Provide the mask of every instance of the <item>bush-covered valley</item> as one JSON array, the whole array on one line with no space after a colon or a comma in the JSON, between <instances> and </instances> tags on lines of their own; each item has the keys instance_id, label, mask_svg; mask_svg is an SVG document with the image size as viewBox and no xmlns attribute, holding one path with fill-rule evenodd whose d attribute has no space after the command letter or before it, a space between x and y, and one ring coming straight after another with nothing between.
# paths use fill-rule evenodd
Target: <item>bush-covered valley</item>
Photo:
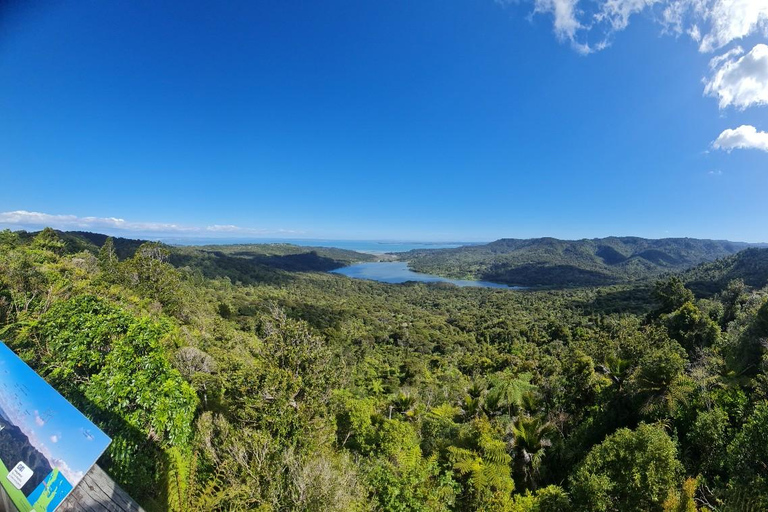
<instances>
[{"instance_id":1,"label":"bush-covered valley","mask_svg":"<svg viewBox=\"0 0 768 512\"><path fill-rule=\"evenodd\" d=\"M259 246L229 250L173 247L47 229L38 233L0 232L0 338L114 439L99 464L148 510L370 510L629 511L762 510L768 508L768 250L756 248L654 283L548 290L517 291L419 284L387 285L319 272L370 257L345 251Z\"/></svg>"}]
</instances>

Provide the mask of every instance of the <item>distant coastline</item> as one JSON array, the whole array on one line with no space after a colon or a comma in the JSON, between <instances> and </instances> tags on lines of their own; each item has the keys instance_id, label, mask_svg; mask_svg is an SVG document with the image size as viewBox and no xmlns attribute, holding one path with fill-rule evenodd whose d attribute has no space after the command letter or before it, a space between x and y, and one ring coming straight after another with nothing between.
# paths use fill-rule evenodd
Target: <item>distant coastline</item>
<instances>
[{"instance_id":1,"label":"distant coastline","mask_svg":"<svg viewBox=\"0 0 768 512\"><path fill-rule=\"evenodd\" d=\"M389 253L405 252L420 249L436 249L455 248L473 245L480 245L484 242L469 242L451 241L447 242L429 241L381 240L349 240L315 239L260 238L180 238L162 238L158 240L171 245L186 246L215 245L279 244L288 244L305 247L318 247L337 248L378 255Z\"/></svg>"}]
</instances>

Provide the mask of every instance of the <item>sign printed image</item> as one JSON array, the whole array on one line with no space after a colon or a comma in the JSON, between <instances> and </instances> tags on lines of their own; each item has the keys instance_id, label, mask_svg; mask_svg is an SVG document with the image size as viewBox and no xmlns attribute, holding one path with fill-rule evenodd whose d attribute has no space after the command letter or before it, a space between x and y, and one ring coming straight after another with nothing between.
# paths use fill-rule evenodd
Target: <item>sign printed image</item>
<instances>
[{"instance_id":1,"label":"sign printed image","mask_svg":"<svg viewBox=\"0 0 768 512\"><path fill-rule=\"evenodd\" d=\"M0 342L0 483L20 512L53 512L84 476L111 442L109 438L11 351L4 343Z\"/></svg>"}]
</instances>

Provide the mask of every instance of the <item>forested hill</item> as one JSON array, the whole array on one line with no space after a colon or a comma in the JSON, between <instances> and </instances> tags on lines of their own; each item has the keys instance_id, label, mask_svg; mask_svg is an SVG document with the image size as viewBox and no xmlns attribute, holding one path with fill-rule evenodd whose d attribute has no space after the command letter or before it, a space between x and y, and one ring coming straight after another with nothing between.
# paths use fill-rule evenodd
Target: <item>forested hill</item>
<instances>
[{"instance_id":1,"label":"forested hill","mask_svg":"<svg viewBox=\"0 0 768 512\"><path fill-rule=\"evenodd\" d=\"M708 263L700 265L685 272L682 276L688 287L700 295L710 295L721 291L726 288L729 283L735 280L742 280L748 287L761 288L768 285L768 248L750 248L731 256Z\"/></svg>"},{"instance_id":2,"label":"forested hill","mask_svg":"<svg viewBox=\"0 0 768 512\"><path fill-rule=\"evenodd\" d=\"M408 261L413 270L458 278L479 279L524 286L590 286L623 283L652 278L673 271L683 271L696 265L732 255L751 246L746 243L685 238L649 239L633 237L610 237L570 241L551 238L523 239L503 239L484 245L434 250L416 250L401 254L401 258Z\"/></svg>"},{"instance_id":3,"label":"forested hill","mask_svg":"<svg viewBox=\"0 0 768 512\"><path fill-rule=\"evenodd\" d=\"M374 261L379 258L373 255L342 249L318 247L306 247L289 244L245 244L239 245L204 246L192 247L171 247L169 262L177 267L185 267L201 272L205 278L217 278L226 277L235 283L249 284L280 279L280 272L324 272L336 269L355 262Z\"/></svg>"},{"instance_id":4,"label":"forested hill","mask_svg":"<svg viewBox=\"0 0 768 512\"><path fill-rule=\"evenodd\" d=\"M378 257L370 254L329 247L309 247L283 243L215 245L195 246L175 246L155 243L166 252L168 261L176 267L200 273L205 278L228 278L234 283L251 284L255 282L277 281L281 280L281 272L291 272L330 271L356 262L375 261ZM97 255L109 238L109 250L119 259L133 258L136 252L147 240L121 238L90 232L49 230L55 233L62 250L68 253L87 252ZM20 231L14 234L25 242L30 242L40 233Z\"/></svg>"}]
</instances>

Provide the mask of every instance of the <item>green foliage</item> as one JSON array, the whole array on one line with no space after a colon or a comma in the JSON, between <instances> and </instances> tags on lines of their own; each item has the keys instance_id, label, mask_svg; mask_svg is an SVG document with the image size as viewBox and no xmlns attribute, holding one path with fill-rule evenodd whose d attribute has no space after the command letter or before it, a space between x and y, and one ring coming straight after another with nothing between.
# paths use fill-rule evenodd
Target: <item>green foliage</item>
<instances>
[{"instance_id":1,"label":"green foliage","mask_svg":"<svg viewBox=\"0 0 768 512\"><path fill-rule=\"evenodd\" d=\"M700 512L695 499L695 495L698 484L697 480L693 478L687 478L683 483L680 491L671 490L669 495L663 505L664 512Z\"/></svg>"},{"instance_id":2,"label":"green foliage","mask_svg":"<svg viewBox=\"0 0 768 512\"><path fill-rule=\"evenodd\" d=\"M711 477L718 475L723 469L724 460L723 455L726 451L728 439L729 421L728 414L722 409L717 407L710 410L704 410L699 412L693 425L687 436L694 461L696 472Z\"/></svg>"},{"instance_id":3,"label":"green foliage","mask_svg":"<svg viewBox=\"0 0 768 512\"><path fill-rule=\"evenodd\" d=\"M728 447L728 457L727 464L736 481L734 486L744 494L750 496L754 505L758 500L762 507L768 507L768 457L768 402L761 402L756 405L754 411Z\"/></svg>"},{"instance_id":4,"label":"green foliage","mask_svg":"<svg viewBox=\"0 0 768 512\"><path fill-rule=\"evenodd\" d=\"M26 354L29 363L115 439L107 452L108 468L116 479L141 496L155 486L163 469L163 449L187 444L192 433L192 420L197 404L196 394L166 359L163 342L173 331L168 322L138 318L94 296L79 296L54 305L36 321L25 327L10 346Z\"/></svg>"},{"instance_id":5,"label":"green foliage","mask_svg":"<svg viewBox=\"0 0 768 512\"><path fill-rule=\"evenodd\" d=\"M683 467L678 460L675 445L669 437L660 427L641 424L636 430L620 429L606 438L602 443L591 450L572 478L573 498L582 509L597 511L645 511L660 510L670 491L679 485Z\"/></svg>"},{"instance_id":6,"label":"green foliage","mask_svg":"<svg viewBox=\"0 0 768 512\"><path fill-rule=\"evenodd\" d=\"M546 451L552 444L551 437L557 434L552 424L537 416L531 418L521 414L511 425L513 453L515 472L520 482L527 488L536 489Z\"/></svg>"},{"instance_id":7,"label":"green foliage","mask_svg":"<svg viewBox=\"0 0 768 512\"><path fill-rule=\"evenodd\" d=\"M512 504L512 492L515 487L511 474L510 465L512 458L506 451L506 444L486 420L477 420L472 423L472 429L469 437L465 441L467 447L449 446L449 458L456 473L463 478L467 486L467 495L463 497L463 504L466 508L476 510L511 510Z\"/></svg>"},{"instance_id":8,"label":"green foliage","mask_svg":"<svg viewBox=\"0 0 768 512\"><path fill-rule=\"evenodd\" d=\"M668 331L671 337L679 342L689 353L695 350L707 347L717 343L720 333L720 329L717 323L704 313L691 302L686 302L673 312L665 317L665 321Z\"/></svg>"},{"instance_id":9,"label":"green foliage","mask_svg":"<svg viewBox=\"0 0 768 512\"><path fill-rule=\"evenodd\" d=\"M687 303L691 303L694 299L694 295L690 290L686 288L684 282L678 276L673 276L665 280L659 281L655 285L653 292L653 296L659 305L655 315L668 314L682 307Z\"/></svg>"},{"instance_id":10,"label":"green foliage","mask_svg":"<svg viewBox=\"0 0 768 512\"><path fill-rule=\"evenodd\" d=\"M550 485L538 490L535 495L538 503L538 508L539 512L566 512L571 509L571 504L569 496L561 487L554 485Z\"/></svg>"},{"instance_id":11,"label":"green foliage","mask_svg":"<svg viewBox=\"0 0 768 512\"><path fill-rule=\"evenodd\" d=\"M694 268L684 273L683 278L691 289L701 295L712 295L726 289L733 280L740 280L749 287L756 288L762 288L768 285L768 248L749 248L731 256L722 258L712 262Z\"/></svg>"},{"instance_id":12,"label":"green foliage","mask_svg":"<svg viewBox=\"0 0 768 512\"><path fill-rule=\"evenodd\" d=\"M526 394L532 393L536 390L536 386L532 385L530 381L532 377L530 374L522 374L518 376L513 376L507 373L499 373L490 380L490 389L486 397L486 405L490 410L495 411L505 409L508 415L512 415L513 411L517 411L522 405Z\"/></svg>"},{"instance_id":13,"label":"green foliage","mask_svg":"<svg viewBox=\"0 0 768 512\"><path fill-rule=\"evenodd\" d=\"M111 411L119 411L120 416L131 425L146 432L163 446L185 445L191 436L191 422L197 403L197 396L164 356L161 342L168 333L169 326L146 319L141 319L129 326L125 336L117 339L105 358L103 370L93 376L84 396L96 407Z\"/></svg>"},{"instance_id":14,"label":"green foliage","mask_svg":"<svg viewBox=\"0 0 768 512\"><path fill-rule=\"evenodd\" d=\"M639 360L629 379L628 388L640 402L639 412L648 419L653 420L671 417L680 405L685 403L691 391L690 379L685 376L684 372L687 361L685 351L676 343L672 341L662 341L661 346L655 347L647 351Z\"/></svg>"},{"instance_id":15,"label":"green foliage","mask_svg":"<svg viewBox=\"0 0 768 512\"><path fill-rule=\"evenodd\" d=\"M57 233L51 228L45 228L39 233L35 237L32 244L33 248L51 252L60 255L65 251L65 244L59 237Z\"/></svg>"},{"instance_id":16,"label":"green foliage","mask_svg":"<svg viewBox=\"0 0 768 512\"><path fill-rule=\"evenodd\" d=\"M380 509L386 511L409 511L413 510L428 511L449 510L455 499L455 485L450 475L442 473L435 457L424 459L419 446L417 434L410 424L397 420L384 420L378 430L378 441L373 453L375 457L367 465L367 480L371 489L375 489L374 497Z\"/></svg>"},{"instance_id":17,"label":"green foliage","mask_svg":"<svg viewBox=\"0 0 768 512\"><path fill-rule=\"evenodd\" d=\"M512 511L599 510L693 510L697 503L721 510L764 510L768 496L764 431L768 394L768 289L754 289L755 279L717 283L717 294L695 301L682 279L666 279L656 286L656 303L652 303L650 283L558 290L463 289L417 283L393 286L317 272L373 257L350 252L281 245L180 248L89 233L0 231L0 337L115 440L99 463L149 510L508 510ZM505 241L474 249L417 254L414 260L471 268L470 274L522 275L540 284L539 277L564 279L570 284L641 279L729 249L672 240L657 246L639 239L607 239L596 241ZM742 261L753 261L752 277L760 273L759 252L747 251ZM739 256L722 264L733 269Z\"/></svg>"}]
</instances>

